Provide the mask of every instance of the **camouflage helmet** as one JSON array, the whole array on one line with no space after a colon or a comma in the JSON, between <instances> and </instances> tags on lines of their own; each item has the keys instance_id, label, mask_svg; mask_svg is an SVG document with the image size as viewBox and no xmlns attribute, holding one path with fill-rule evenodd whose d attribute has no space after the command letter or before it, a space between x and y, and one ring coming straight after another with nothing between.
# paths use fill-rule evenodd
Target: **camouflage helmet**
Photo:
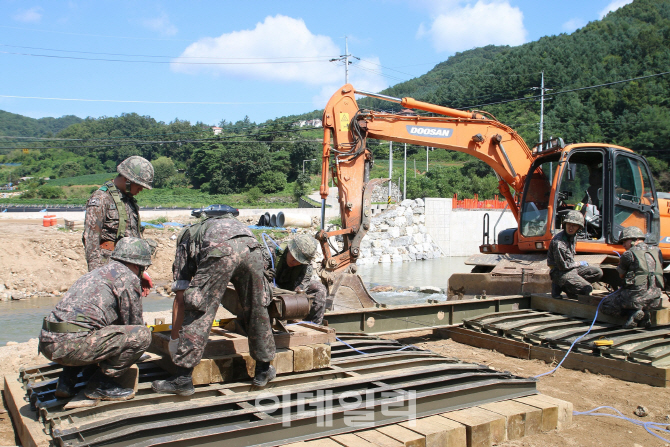
<instances>
[{"instance_id":1,"label":"camouflage helmet","mask_svg":"<svg viewBox=\"0 0 670 447\"><path fill-rule=\"evenodd\" d=\"M574 210L570 210L567 214L564 220L564 223L570 223L578 225L582 228L584 227L584 217L581 212Z\"/></svg>"},{"instance_id":2,"label":"camouflage helmet","mask_svg":"<svg viewBox=\"0 0 670 447\"><path fill-rule=\"evenodd\" d=\"M152 164L144 158L139 156L130 156L117 166L117 172L131 182L142 186L147 189L152 189L152 185L154 177L154 169Z\"/></svg>"},{"instance_id":3,"label":"camouflage helmet","mask_svg":"<svg viewBox=\"0 0 670 447\"><path fill-rule=\"evenodd\" d=\"M315 255L317 247L316 239L307 235L299 235L288 242L288 248L293 257L302 264L309 264Z\"/></svg>"},{"instance_id":4,"label":"camouflage helmet","mask_svg":"<svg viewBox=\"0 0 670 447\"><path fill-rule=\"evenodd\" d=\"M645 234L639 227L635 226L632 226L624 228L619 239L619 242L622 243L626 240L635 239L645 239Z\"/></svg>"},{"instance_id":5,"label":"camouflage helmet","mask_svg":"<svg viewBox=\"0 0 670 447\"><path fill-rule=\"evenodd\" d=\"M148 266L152 264L151 258L152 252L150 245L143 239L132 237L124 237L118 241L111 256L112 259L142 266Z\"/></svg>"}]
</instances>

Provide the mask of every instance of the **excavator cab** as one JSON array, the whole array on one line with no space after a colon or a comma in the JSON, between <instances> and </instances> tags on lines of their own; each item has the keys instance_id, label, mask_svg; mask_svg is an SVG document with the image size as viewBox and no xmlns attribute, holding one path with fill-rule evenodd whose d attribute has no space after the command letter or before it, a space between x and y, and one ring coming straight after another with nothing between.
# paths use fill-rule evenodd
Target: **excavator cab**
<instances>
[{"instance_id":1,"label":"excavator cab","mask_svg":"<svg viewBox=\"0 0 670 447\"><path fill-rule=\"evenodd\" d=\"M611 254L612 245L617 245L621 233L626 226L639 226L647 235L647 241L657 244L660 234L660 220L657 200L648 165L643 158L626 149L604 145L592 145L580 144L559 148L546 154L540 154L534 161L527 176L521 204L519 245L526 250L545 250L552 236L562 230L564 217L572 210L581 211L585 218L585 226L577 235L578 241L595 244L588 251Z\"/></svg>"}]
</instances>

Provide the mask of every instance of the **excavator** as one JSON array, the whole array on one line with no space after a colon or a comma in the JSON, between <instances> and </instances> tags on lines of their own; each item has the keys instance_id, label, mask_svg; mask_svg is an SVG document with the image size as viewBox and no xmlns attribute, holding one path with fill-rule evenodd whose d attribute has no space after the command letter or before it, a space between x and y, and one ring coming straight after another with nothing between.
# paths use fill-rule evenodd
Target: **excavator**
<instances>
[{"instance_id":1,"label":"excavator","mask_svg":"<svg viewBox=\"0 0 670 447\"><path fill-rule=\"evenodd\" d=\"M578 234L576 246L578 257L605 268L603 282L616 287L619 281L615 268L619 255L624 251L618 240L624 227L637 226L644 230L648 242L658 244L666 261L670 259L670 195L656 192L649 167L645 158L624 147L598 143L565 144L561 138L553 138L530 149L518 133L487 112L460 110L419 101L412 98L396 98L355 89L351 84L345 84L330 99L323 113L323 141L321 194L322 200L322 228L317 234L324 256L320 276L330 286L329 300L343 302L345 307L369 307L374 302L355 272L355 263L360 253L360 244L370 227L370 210L372 190L389 179L369 179L374 156L366 144L369 138L445 149L470 154L487 164L499 179L498 187L517 223L516 227L502 230L490 241L487 217L484 221L484 240L479 253L468 260L474 267L471 274L452 275L449 284L450 293L458 290L460 295L476 294L486 287L490 295L510 293L521 285L521 292L548 292L550 286L545 254L555 233L561 230L564 217L570 210L579 209L585 216L586 227ZM341 220L341 229L326 231L323 226L329 171L338 188ZM402 105L401 114L359 109L355 95L371 97ZM333 236L342 236L343 249L335 251L331 240ZM502 264L506 272L495 273Z\"/></svg>"}]
</instances>

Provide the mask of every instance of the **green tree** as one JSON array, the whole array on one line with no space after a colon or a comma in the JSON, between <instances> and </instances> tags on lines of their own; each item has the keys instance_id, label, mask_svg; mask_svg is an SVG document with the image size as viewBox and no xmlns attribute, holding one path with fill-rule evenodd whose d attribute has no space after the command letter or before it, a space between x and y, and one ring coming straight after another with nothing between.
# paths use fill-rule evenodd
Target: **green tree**
<instances>
[{"instance_id":1,"label":"green tree","mask_svg":"<svg viewBox=\"0 0 670 447\"><path fill-rule=\"evenodd\" d=\"M37 193L40 198L49 199L56 199L65 198L65 192L61 187L48 185L45 184L37 188Z\"/></svg>"},{"instance_id":2,"label":"green tree","mask_svg":"<svg viewBox=\"0 0 670 447\"><path fill-rule=\"evenodd\" d=\"M264 193L274 193L282 191L286 188L287 184L286 176L283 172L270 171L266 171L259 176L257 185L260 190Z\"/></svg>"},{"instance_id":3,"label":"green tree","mask_svg":"<svg viewBox=\"0 0 670 447\"><path fill-rule=\"evenodd\" d=\"M154 168L154 187L158 188L162 188L167 186L172 178L176 175L176 171L175 166L171 158L162 156L151 162Z\"/></svg>"},{"instance_id":4,"label":"green tree","mask_svg":"<svg viewBox=\"0 0 670 447\"><path fill-rule=\"evenodd\" d=\"M294 187L293 195L296 202L304 195L308 195L311 191L311 187L310 185L311 179L308 174L304 174L300 173L297 178Z\"/></svg>"},{"instance_id":5,"label":"green tree","mask_svg":"<svg viewBox=\"0 0 670 447\"><path fill-rule=\"evenodd\" d=\"M75 161L67 161L61 165L57 175L61 178L73 177L79 175L81 171L80 164Z\"/></svg>"}]
</instances>

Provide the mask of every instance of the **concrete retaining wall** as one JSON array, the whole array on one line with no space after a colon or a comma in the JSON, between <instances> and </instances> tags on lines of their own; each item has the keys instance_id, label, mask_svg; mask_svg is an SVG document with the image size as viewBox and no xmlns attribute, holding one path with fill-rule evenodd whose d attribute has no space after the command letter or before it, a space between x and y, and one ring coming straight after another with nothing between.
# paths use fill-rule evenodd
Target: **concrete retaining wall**
<instances>
[{"instance_id":1,"label":"concrete retaining wall","mask_svg":"<svg viewBox=\"0 0 670 447\"><path fill-rule=\"evenodd\" d=\"M494 227L503 210L474 210L452 209L452 198L425 198L425 225L429 234L447 256L469 256L479 252L479 247L482 243L483 224L484 214L489 213L490 231L490 243L494 243L494 235L505 229L518 227L513 215L509 210L505 211L494 232Z\"/></svg>"},{"instance_id":2,"label":"concrete retaining wall","mask_svg":"<svg viewBox=\"0 0 670 447\"><path fill-rule=\"evenodd\" d=\"M423 199L416 200L403 200L400 205L395 205L379 215L373 215L369 231L361 243L361 252L357 261L358 265L394 262L405 262L435 258L445 256L438 245L434 243L424 224L426 219Z\"/></svg>"}]
</instances>

